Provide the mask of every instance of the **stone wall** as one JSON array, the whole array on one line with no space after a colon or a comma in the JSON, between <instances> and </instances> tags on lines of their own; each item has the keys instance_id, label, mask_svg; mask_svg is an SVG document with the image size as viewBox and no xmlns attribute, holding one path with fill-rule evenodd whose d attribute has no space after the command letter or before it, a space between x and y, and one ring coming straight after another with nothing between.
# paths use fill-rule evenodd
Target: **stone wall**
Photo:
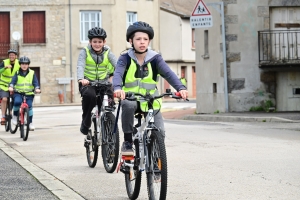
<instances>
[{"instance_id":1,"label":"stone wall","mask_svg":"<svg viewBox=\"0 0 300 200\"><path fill-rule=\"evenodd\" d=\"M20 49L19 47L20 55L18 56L28 56L31 61L30 67L40 67L40 83L42 92L40 95L40 103L45 104L52 104L59 103L58 95L58 91L62 90L62 86L58 85L56 78L65 77L66 71L65 65L61 65L60 62L65 53L66 46L65 41L65 9L64 0L32 0L28 1L20 0L11 1L7 0L2 0L0 4L0 11L10 12L11 33L17 31L21 33L21 40L19 41ZM45 11L46 25L46 44L24 44L22 39L23 31L23 11ZM66 102L70 102L69 98Z\"/></svg>"}]
</instances>

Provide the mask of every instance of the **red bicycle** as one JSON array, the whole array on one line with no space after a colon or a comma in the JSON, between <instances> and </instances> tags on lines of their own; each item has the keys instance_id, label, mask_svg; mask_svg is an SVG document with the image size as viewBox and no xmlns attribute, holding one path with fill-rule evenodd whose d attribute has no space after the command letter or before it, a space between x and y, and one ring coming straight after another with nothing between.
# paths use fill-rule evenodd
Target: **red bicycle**
<instances>
[{"instance_id":1,"label":"red bicycle","mask_svg":"<svg viewBox=\"0 0 300 200\"><path fill-rule=\"evenodd\" d=\"M11 127L10 129L11 133L15 133L17 130L19 126L20 128L20 138L24 138L23 139L25 142L28 138L30 128L29 130L29 107L27 103L26 102L26 97L25 93L19 92L18 93L22 95L22 98L23 100L19 110L19 114L17 118L17 124L14 128L12 123L11 122Z\"/></svg>"}]
</instances>

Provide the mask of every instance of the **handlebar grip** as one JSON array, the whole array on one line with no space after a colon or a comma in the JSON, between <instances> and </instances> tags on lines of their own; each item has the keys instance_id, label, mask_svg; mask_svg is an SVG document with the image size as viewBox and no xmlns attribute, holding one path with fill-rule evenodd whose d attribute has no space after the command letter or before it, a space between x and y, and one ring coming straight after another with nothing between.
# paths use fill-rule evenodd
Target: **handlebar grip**
<instances>
[{"instance_id":1,"label":"handlebar grip","mask_svg":"<svg viewBox=\"0 0 300 200\"><path fill-rule=\"evenodd\" d=\"M177 97L182 98L181 94L179 93L181 92L176 92L174 93L175 99ZM185 100L188 101L190 100L186 98Z\"/></svg>"},{"instance_id":2,"label":"handlebar grip","mask_svg":"<svg viewBox=\"0 0 300 200\"><path fill-rule=\"evenodd\" d=\"M180 97L181 97L181 96L180 92L175 92L174 95Z\"/></svg>"}]
</instances>

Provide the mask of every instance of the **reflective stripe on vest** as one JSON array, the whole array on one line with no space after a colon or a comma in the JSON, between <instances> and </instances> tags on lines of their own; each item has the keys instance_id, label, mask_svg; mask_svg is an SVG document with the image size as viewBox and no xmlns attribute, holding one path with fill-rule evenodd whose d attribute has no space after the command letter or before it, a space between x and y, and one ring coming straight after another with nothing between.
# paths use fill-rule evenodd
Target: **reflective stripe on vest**
<instances>
[{"instance_id":1,"label":"reflective stripe on vest","mask_svg":"<svg viewBox=\"0 0 300 200\"><path fill-rule=\"evenodd\" d=\"M103 62L97 65L95 61L93 59L88 48L86 47L85 46L87 56L86 61L86 65L84 71L84 76L90 80L102 80L106 78L108 78L108 74L110 74L114 72L114 68L111 64L108 58L109 49L103 54Z\"/></svg>"},{"instance_id":2,"label":"reflective stripe on vest","mask_svg":"<svg viewBox=\"0 0 300 200\"><path fill-rule=\"evenodd\" d=\"M150 93L150 94L155 96L159 95L159 93L156 88L157 83L158 82L153 80L153 72L152 68L151 63L147 63L148 70L148 74L146 77L142 78L135 78L135 74L137 69L135 62L131 59L131 63L129 67L125 78L125 82L123 88L124 91L127 92L140 93L144 95L146 95L146 93ZM141 98L139 98L140 103L140 107L143 112L147 112L148 110L147 106L147 102ZM158 99L154 101L153 105L153 109L156 110L160 109L162 104L162 99Z\"/></svg>"},{"instance_id":3,"label":"reflective stripe on vest","mask_svg":"<svg viewBox=\"0 0 300 200\"><path fill-rule=\"evenodd\" d=\"M25 77L18 74L18 80L15 86L15 88L17 91L18 92L23 92L27 95L34 95L33 89L34 91L34 86L32 84L34 75L34 71L30 69L27 75Z\"/></svg>"},{"instance_id":4,"label":"reflective stripe on vest","mask_svg":"<svg viewBox=\"0 0 300 200\"><path fill-rule=\"evenodd\" d=\"M20 67L19 62L16 58L13 69L13 71L11 71L11 68L6 68L2 73L0 77L0 89L2 89L4 91L8 91L8 86L11 81L12 78L16 72L17 71L18 71ZM6 66L10 65L10 59L6 59L2 61L4 62L4 66Z\"/></svg>"}]
</instances>

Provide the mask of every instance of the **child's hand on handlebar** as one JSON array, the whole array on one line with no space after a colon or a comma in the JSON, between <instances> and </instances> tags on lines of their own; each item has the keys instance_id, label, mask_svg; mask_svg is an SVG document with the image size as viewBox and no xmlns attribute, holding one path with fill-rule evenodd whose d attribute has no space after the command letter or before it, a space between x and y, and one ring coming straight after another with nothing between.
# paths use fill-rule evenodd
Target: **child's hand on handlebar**
<instances>
[{"instance_id":1,"label":"child's hand on handlebar","mask_svg":"<svg viewBox=\"0 0 300 200\"><path fill-rule=\"evenodd\" d=\"M37 88L36 90L35 88L35 93L41 93L41 90Z\"/></svg>"},{"instance_id":2,"label":"child's hand on handlebar","mask_svg":"<svg viewBox=\"0 0 300 200\"><path fill-rule=\"evenodd\" d=\"M188 91L186 90L180 90L179 92L180 94L182 99L186 100L188 97Z\"/></svg>"},{"instance_id":3,"label":"child's hand on handlebar","mask_svg":"<svg viewBox=\"0 0 300 200\"><path fill-rule=\"evenodd\" d=\"M83 85L81 86L85 86L89 84L89 80L85 79L80 79L82 80L77 81Z\"/></svg>"},{"instance_id":4,"label":"child's hand on handlebar","mask_svg":"<svg viewBox=\"0 0 300 200\"><path fill-rule=\"evenodd\" d=\"M119 98L122 100L126 99L125 98L125 92L124 91L119 89L119 90L114 91L114 97Z\"/></svg>"}]
</instances>

